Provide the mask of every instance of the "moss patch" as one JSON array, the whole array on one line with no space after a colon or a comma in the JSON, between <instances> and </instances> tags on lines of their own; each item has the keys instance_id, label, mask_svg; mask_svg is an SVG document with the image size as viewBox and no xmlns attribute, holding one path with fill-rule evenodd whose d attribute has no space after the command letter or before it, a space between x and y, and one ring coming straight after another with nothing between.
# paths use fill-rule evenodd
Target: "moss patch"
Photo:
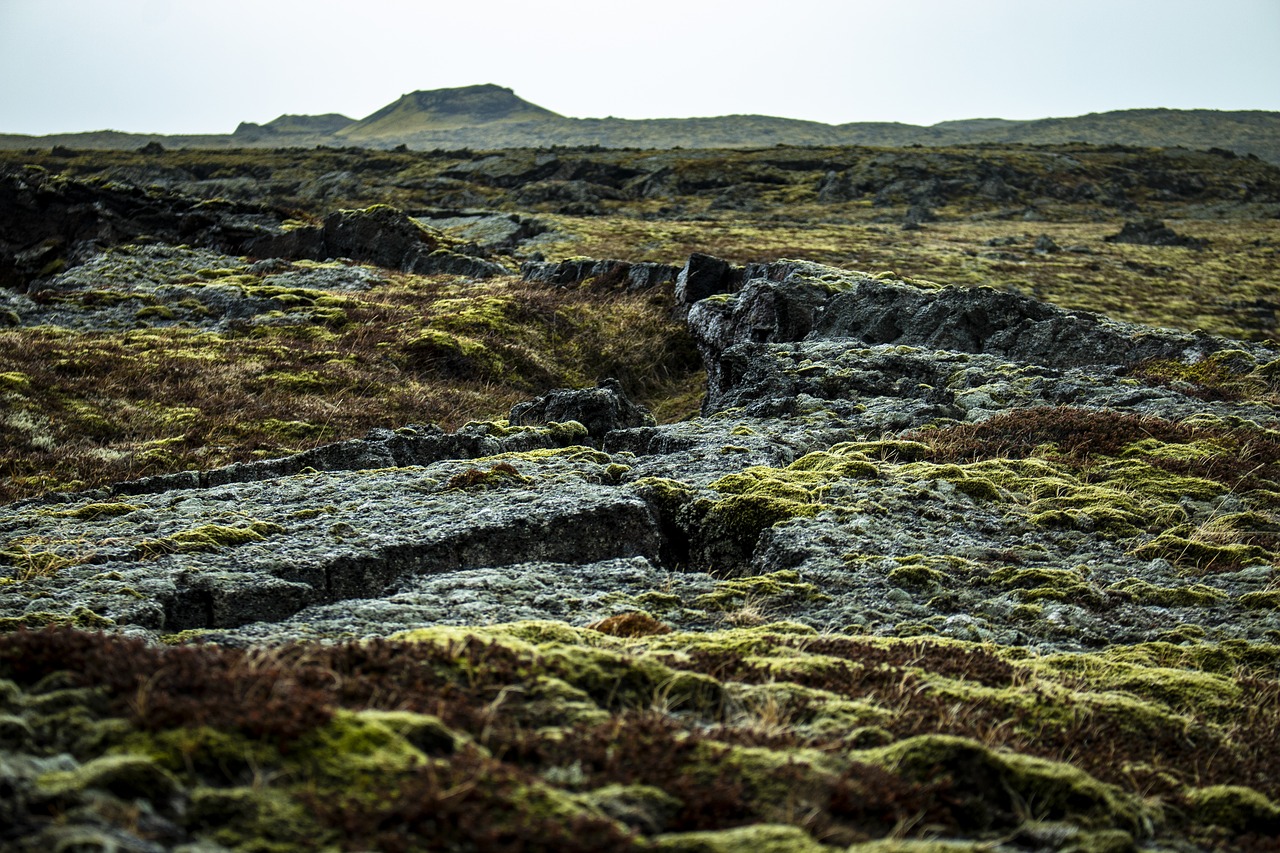
<instances>
[{"instance_id":1,"label":"moss patch","mask_svg":"<svg viewBox=\"0 0 1280 853\"><path fill-rule=\"evenodd\" d=\"M257 521L241 528L214 524L205 525L159 539L142 541L137 548L142 559L153 559L168 554L213 551L266 540L269 535L283 533L285 529L277 524Z\"/></svg>"}]
</instances>

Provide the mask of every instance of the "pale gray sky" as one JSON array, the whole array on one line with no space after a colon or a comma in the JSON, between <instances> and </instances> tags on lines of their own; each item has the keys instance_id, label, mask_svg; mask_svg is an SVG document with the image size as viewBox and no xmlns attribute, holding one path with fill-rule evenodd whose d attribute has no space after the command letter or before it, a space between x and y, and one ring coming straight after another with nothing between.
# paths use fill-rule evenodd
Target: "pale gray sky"
<instances>
[{"instance_id":1,"label":"pale gray sky","mask_svg":"<svg viewBox=\"0 0 1280 853\"><path fill-rule=\"evenodd\" d=\"M283 113L341 113L360 119L406 92L484 83L508 86L523 98L567 116L645 118L759 113L828 122L895 121L919 124L974 117L1036 118L1142 107L1280 110L1280 0L641 0L194 0L0 0L0 132L37 134L105 129L162 133L227 133L241 121L265 122Z\"/></svg>"}]
</instances>

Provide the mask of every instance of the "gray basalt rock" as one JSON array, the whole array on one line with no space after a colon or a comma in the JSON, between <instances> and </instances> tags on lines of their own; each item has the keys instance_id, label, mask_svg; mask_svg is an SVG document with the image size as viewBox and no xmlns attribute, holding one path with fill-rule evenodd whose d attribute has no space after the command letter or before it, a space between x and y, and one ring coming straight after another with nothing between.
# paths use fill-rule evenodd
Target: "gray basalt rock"
<instances>
[{"instance_id":1,"label":"gray basalt rock","mask_svg":"<svg viewBox=\"0 0 1280 853\"><path fill-rule=\"evenodd\" d=\"M847 340L852 345L894 345L957 353L985 354L1058 370L1091 366L1119 368L1158 358L1197 359L1238 344L1204 334L1163 330L1110 320L1087 312L1063 310L1031 298L987 288L942 288L874 277L798 261L783 261L761 268L747 269L748 279L740 292L713 296L692 305L687 322L708 368L708 391L704 414L724 407L734 385L752 369L736 345L796 341Z\"/></svg>"},{"instance_id":2,"label":"gray basalt rock","mask_svg":"<svg viewBox=\"0 0 1280 853\"><path fill-rule=\"evenodd\" d=\"M531 261L521 265L521 276L523 281L564 287L590 281L594 286L619 288L630 291L647 290L672 282L679 272L675 266L653 263L633 263L617 260L582 259L557 262Z\"/></svg>"},{"instance_id":3,"label":"gray basalt rock","mask_svg":"<svg viewBox=\"0 0 1280 853\"><path fill-rule=\"evenodd\" d=\"M1241 542L1228 566L1188 575L1177 538L1222 528L1222 519L1246 519L1256 543L1271 541L1265 492L1188 479L1144 482L1162 448L1139 441L1095 470L1057 468L1052 447L1040 459L1003 458L998 447L977 467L932 458L926 439L932 429L976 425L1016 412L1084 412L1249 430L1264 440L1280 427L1280 412L1265 397L1207 402L1184 383L1142 381L1133 367L1154 358L1190 365L1206 359L1266 384L1280 355L1267 346L1115 322L994 290L948 288L787 261L741 269L742 285L694 302L687 322L707 361L709 383L703 417L659 426L610 379L588 389L560 389L513 408L508 422L470 424L452 433L430 425L383 430L288 457L140 480L87 494L56 495L3 508L0 532L13 583L0 584L0 617L22 625L64 621L150 637L194 628L227 643L384 636L421 625L497 622L542 616L584 625L628 610L650 611L672 626L699 630L761 618L796 620L814 628L900 635L924 630L955 638L1023 645L1050 652L1160 639L1176 622L1195 623L1210 639L1259 638L1280 630L1280 615L1268 605L1273 574L1261 545ZM1173 446L1176 452L1214 453L1211 443ZM733 591L743 576L760 582ZM701 259L686 269L719 267Z\"/></svg>"},{"instance_id":4,"label":"gray basalt rock","mask_svg":"<svg viewBox=\"0 0 1280 853\"><path fill-rule=\"evenodd\" d=\"M143 235L175 244L189 244L242 255L248 245L285 235L282 224L288 214L266 206L218 199L202 200L154 187L143 188L127 184L89 182L52 174L35 166L18 169L6 168L0 175L0 286L21 288L34 279L97 254L102 248L135 240Z\"/></svg>"},{"instance_id":5,"label":"gray basalt rock","mask_svg":"<svg viewBox=\"0 0 1280 853\"><path fill-rule=\"evenodd\" d=\"M631 402L624 394L621 384L615 379L602 379L595 389L557 389L533 401L518 404L510 411L509 420L512 425L529 425L574 422L581 423L592 438L602 440L610 433L616 430L653 425L656 421L648 410Z\"/></svg>"},{"instance_id":6,"label":"gray basalt rock","mask_svg":"<svg viewBox=\"0 0 1280 853\"><path fill-rule=\"evenodd\" d=\"M0 589L0 613L26 613L30 593L39 587L39 613L68 618L84 606L109 623L169 632L197 628L230 628L256 621L279 621L309 605L358 598L377 598L417 576L529 561L581 564L631 556L657 560L662 541L652 507L617 481L626 468L599 452L580 447L526 454L506 454L473 463L453 460L427 465L374 470L317 472L156 493L127 506L121 514L98 517L82 512L85 502L11 509L0 522L0 539L12 539L18 530L52 540L74 527L98 545L91 554L80 553L56 574L28 581L21 593Z\"/></svg>"},{"instance_id":7,"label":"gray basalt rock","mask_svg":"<svg viewBox=\"0 0 1280 853\"><path fill-rule=\"evenodd\" d=\"M741 284L741 270L736 270L727 262L709 255L693 253L676 278L675 293L677 304L687 306L716 294L729 292Z\"/></svg>"},{"instance_id":8,"label":"gray basalt rock","mask_svg":"<svg viewBox=\"0 0 1280 853\"><path fill-rule=\"evenodd\" d=\"M320 260L343 257L403 271L421 274L448 273L480 278L506 274L507 270L495 262L453 251L442 233L387 205L378 205L366 209L334 211L326 217L322 226L301 227L255 242L248 247L248 253Z\"/></svg>"},{"instance_id":9,"label":"gray basalt rock","mask_svg":"<svg viewBox=\"0 0 1280 853\"><path fill-rule=\"evenodd\" d=\"M275 459L233 464L201 472L184 472L119 483L109 489L110 495L136 495L264 480L311 471L343 471L424 465L446 459L465 459L509 453L561 448L578 443L587 437L587 430L579 424L541 423L522 429L513 429L490 423L475 422L449 434L434 425L410 425L395 430L373 429L364 438L333 443L299 453Z\"/></svg>"},{"instance_id":10,"label":"gray basalt rock","mask_svg":"<svg viewBox=\"0 0 1280 853\"><path fill-rule=\"evenodd\" d=\"M1103 238L1106 242L1125 243L1154 246L1178 246L1199 249L1207 248L1208 240L1181 235L1158 219L1143 219L1125 222L1120 232Z\"/></svg>"},{"instance_id":11,"label":"gray basalt rock","mask_svg":"<svg viewBox=\"0 0 1280 853\"><path fill-rule=\"evenodd\" d=\"M142 188L128 184L84 182L32 167L0 173L0 286L23 288L33 280L92 258L107 248L144 238L176 245L184 244L235 255L323 260L344 257L420 274L451 273L480 278L508 273L499 263L455 252L439 232L421 225L394 208L382 205L363 210L339 210L327 216L322 226L285 227L290 214L282 209L222 199L199 199L156 187Z\"/></svg>"}]
</instances>

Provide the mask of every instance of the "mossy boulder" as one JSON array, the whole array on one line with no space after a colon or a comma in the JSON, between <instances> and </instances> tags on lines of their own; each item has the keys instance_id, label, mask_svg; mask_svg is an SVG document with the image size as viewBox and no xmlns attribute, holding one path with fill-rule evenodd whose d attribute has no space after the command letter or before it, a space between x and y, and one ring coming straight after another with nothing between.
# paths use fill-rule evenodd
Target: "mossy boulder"
<instances>
[{"instance_id":1,"label":"mossy boulder","mask_svg":"<svg viewBox=\"0 0 1280 853\"><path fill-rule=\"evenodd\" d=\"M1088 827L1120 827L1131 833L1148 833L1152 820L1139 799L1099 780L1070 765L1018 754L998 752L969 739L945 735L919 735L882 748L855 754L858 759L881 765L893 771L920 780L949 779L966 803L956 814L957 819L977 830L1013 825L1028 817L1036 819L1066 820Z\"/></svg>"},{"instance_id":2,"label":"mossy boulder","mask_svg":"<svg viewBox=\"0 0 1280 853\"><path fill-rule=\"evenodd\" d=\"M105 792L124 800L146 800L158 807L166 806L179 789L178 780L149 757L131 754L114 754L97 757L75 770L53 772L40 777L37 785L42 796L57 799L75 798L87 791L96 790Z\"/></svg>"},{"instance_id":3,"label":"mossy boulder","mask_svg":"<svg viewBox=\"0 0 1280 853\"><path fill-rule=\"evenodd\" d=\"M1222 827L1234 833L1254 833L1267 836L1280 834L1280 807L1255 789L1233 785L1219 785L1203 788L1193 788L1185 794L1189 817L1198 823Z\"/></svg>"}]
</instances>

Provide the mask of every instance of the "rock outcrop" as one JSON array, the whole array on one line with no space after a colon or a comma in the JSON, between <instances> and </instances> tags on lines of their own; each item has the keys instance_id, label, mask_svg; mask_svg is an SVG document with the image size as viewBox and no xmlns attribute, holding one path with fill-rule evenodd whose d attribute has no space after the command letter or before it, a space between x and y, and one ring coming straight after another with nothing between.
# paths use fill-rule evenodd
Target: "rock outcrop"
<instances>
[{"instance_id":1,"label":"rock outcrop","mask_svg":"<svg viewBox=\"0 0 1280 853\"><path fill-rule=\"evenodd\" d=\"M319 225L295 225L288 212L264 205L218 199L201 200L153 186L147 188L102 181L81 181L33 167L0 172L0 287L25 288L31 282L85 262L110 247L138 241L189 245L234 255L322 260L343 257L419 274L448 273L480 278L508 272L499 263L458 253L447 238L386 205L333 212Z\"/></svg>"},{"instance_id":2,"label":"rock outcrop","mask_svg":"<svg viewBox=\"0 0 1280 853\"><path fill-rule=\"evenodd\" d=\"M982 354L1056 371L1089 368L1119 370L1148 360L1174 358L1197 361L1230 344L1203 334L1178 333L1111 321L1086 312L1067 312L1027 297L991 289L957 289L885 280L806 263L786 261L746 272L749 278L738 293L700 300L690 309L688 322L710 373L704 414L760 401L761 390L733 393L745 376L758 374L761 362L750 345L800 341L842 341L844 345L913 347L939 353Z\"/></svg>"},{"instance_id":3,"label":"rock outcrop","mask_svg":"<svg viewBox=\"0 0 1280 853\"><path fill-rule=\"evenodd\" d=\"M1204 239L1180 235L1159 219L1145 219L1137 221L1127 221L1118 233L1104 238L1107 242L1126 243L1154 246L1177 246L1198 249L1204 249L1209 243Z\"/></svg>"},{"instance_id":4,"label":"rock outcrop","mask_svg":"<svg viewBox=\"0 0 1280 853\"><path fill-rule=\"evenodd\" d=\"M679 268L669 265L653 263L634 263L616 260L580 259L556 262L530 261L523 264L521 268L522 279L532 283L568 286L589 282L601 289L618 288L630 291L645 290L672 283L680 272Z\"/></svg>"},{"instance_id":5,"label":"rock outcrop","mask_svg":"<svg viewBox=\"0 0 1280 853\"><path fill-rule=\"evenodd\" d=\"M427 274L444 273L480 278L508 273L501 264L455 252L441 233L386 205L379 205L363 210L340 210L327 215L322 226L305 226L250 242L245 248L245 254L269 257L305 258L319 260L344 257L410 273Z\"/></svg>"},{"instance_id":6,"label":"rock outcrop","mask_svg":"<svg viewBox=\"0 0 1280 853\"><path fill-rule=\"evenodd\" d=\"M528 426L541 424L578 423L585 427L587 434L600 442L616 430L655 425L654 417L645 409L631 402L625 395L621 385L615 378L600 380L595 389L581 390L559 389L533 401L519 404L511 409L508 422L514 426Z\"/></svg>"},{"instance_id":7,"label":"rock outcrop","mask_svg":"<svg viewBox=\"0 0 1280 853\"><path fill-rule=\"evenodd\" d=\"M593 389L556 391L512 409L508 422L470 425L453 434L415 425L278 459L127 482L94 494L56 496L11 507L0 520L0 540L45 542L35 555L9 557L59 565L0 592L7 618L64 618L85 609L127 630L244 629L251 636L314 635L311 609L353 599L374 601L457 571L526 573L621 559L651 571L678 571L690 590L710 590L715 577L795 571L822 589L823 599L780 606L777 614L812 625L893 633L922 620L942 634L1059 649L1151 638L1165 599L1126 595L1133 583L1170 592L1187 620L1212 614L1213 633L1248 638L1272 629L1275 616L1239 603L1265 591L1270 534L1239 532L1203 545L1189 535L1223 517L1269 517L1278 413L1273 402L1278 353L1264 346L1122 323L994 290L939 287L788 261L736 270L697 255L680 275L686 294L705 277L716 291L688 307L688 324L705 358L709 380L701 420L659 426L610 379ZM1034 621L1009 621L1023 586L1017 572L1051 575L1064 585ZM1258 398L1206 402L1193 380L1169 381L1177 366L1189 377L1234 376L1258 389ZM1263 454L1243 493L1225 471L1236 453ZM705 625L710 617L684 597L663 615L677 625ZM1061 448L1106 432L1113 449L1077 460ZM949 436L986 431L996 444L952 454ZM486 618L529 612L509 597L494 595ZM1228 567L1187 582L1185 553L1199 554L1191 564ZM372 617L356 634L375 635L392 630ZM584 622L610 615L593 604L573 617ZM1025 435L1040 436L1011 459L1006 455ZM122 578L110 589L97 581L105 572ZM962 564L964 581L938 569ZM1189 454L1205 463L1171 463Z\"/></svg>"}]
</instances>

